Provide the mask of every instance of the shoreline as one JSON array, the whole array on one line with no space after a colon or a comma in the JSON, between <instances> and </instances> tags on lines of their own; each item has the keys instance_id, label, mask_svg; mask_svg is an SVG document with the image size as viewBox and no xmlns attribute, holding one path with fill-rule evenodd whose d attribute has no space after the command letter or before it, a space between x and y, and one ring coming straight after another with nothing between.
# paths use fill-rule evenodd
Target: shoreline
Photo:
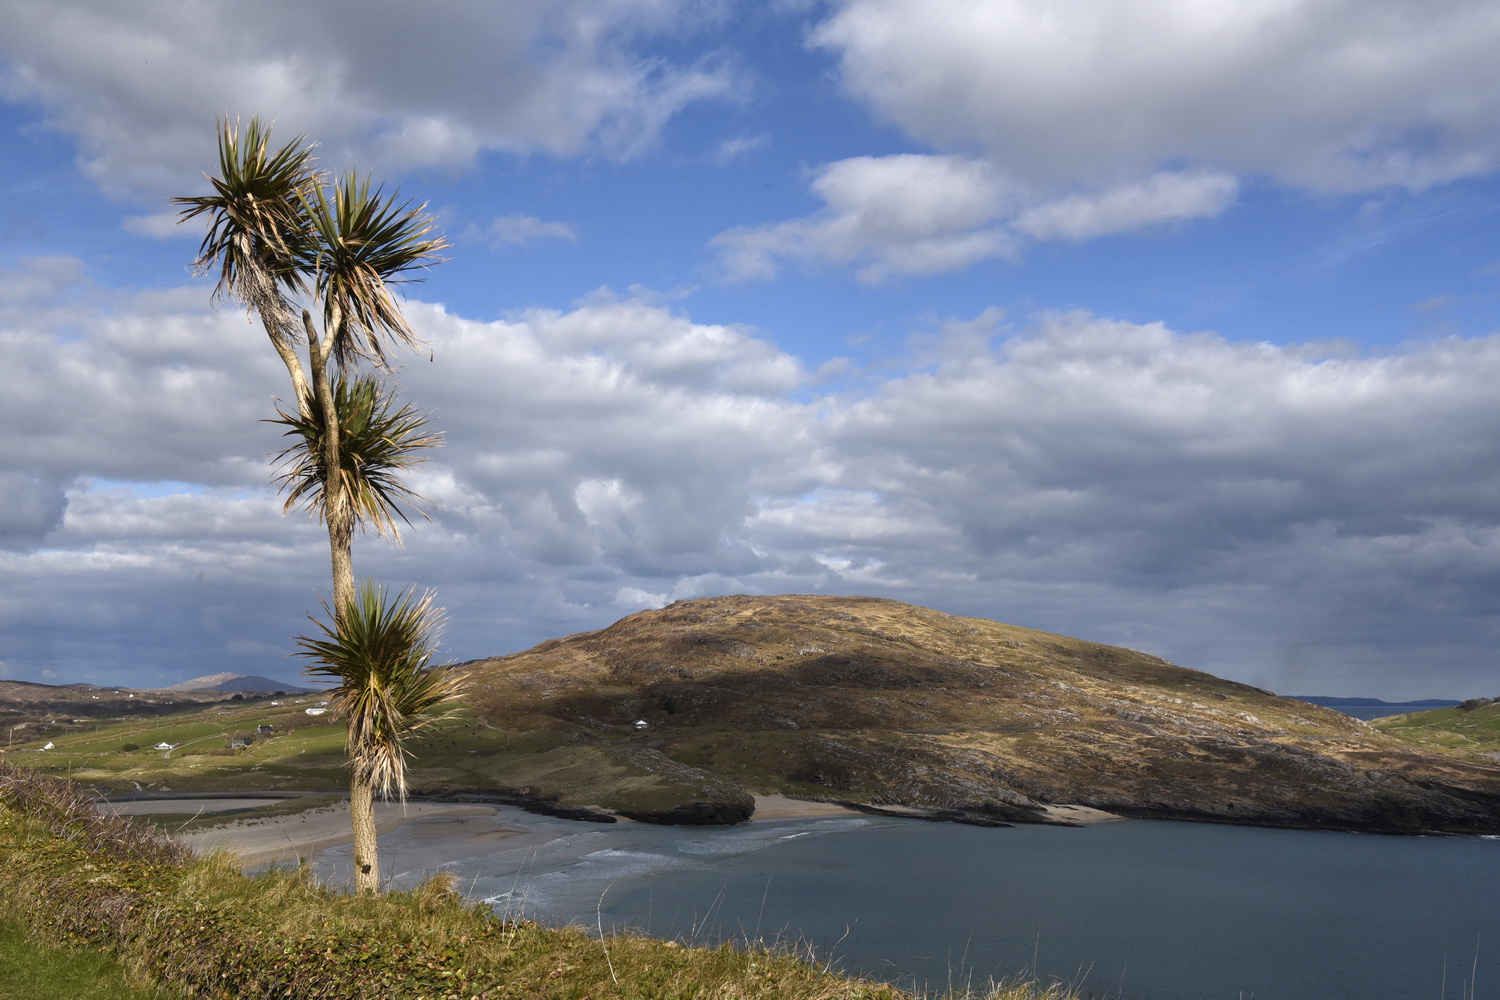
<instances>
[{"instance_id":1,"label":"shoreline","mask_svg":"<svg viewBox=\"0 0 1500 1000\"><path fill-rule=\"evenodd\" d=\"M303 861L325 849L351 843L353 839L348 802L343 802L282 816L236 820L209 829L173 836L200 857L224 848L232 852L243 869L280 861ZM414 802L402 803L377 802L375 806L376 835L385 835L414 820L462 820L496 815L496 807L479 805ZM530 831L502 827L492 831L499 839Z\"/></svg>"},{"instance_id":2,"label":"shoreline","mask_svg":"<svg viewBox=\"0 0 1500 1000\"><path fill-rule=\"evenodd\" d=\"M224 848L234 853L243 869L276 862L305 860L324 850L353 842L348 805L345 801L286 815L232 820L208 829L173 836L199 856ZM539 829L523 821L484 826L472 822L484 816L492 820L499 814L500 805L414 801L405 803L376 802L375 807L377 834L382 836L412 822L445 827L442 836L461 838L467 845L480 840L491 842L538 834ZM856 817L862 814L834 803L799 800L780 795L756 796L756 811L749 822L815 818ZM150 802L150 806L117 810L122 812L181 811L186 803L203 804L205 813L227 806L241 806L244 800L225 800L220 794L210 793L198 798L184 797ZM636 822L623 817L615 817L619 823Z\"/></svg>"},{"instance_id":3,"label":"shoreline","mask_svg":"<svg viewBox=\"0 0 1500 1000\"><path fill-rule=\"evenodd\" d=\"M233 820L208 829L173 836L199 856L223 849L233 852L240 866L247 869L275 862L308 860L323 850L352 843L348 802L344 801L284 815ZM543 834L540 828L523 819L498 822L499 804L410 801L406 803L376 802L375 811L377 835L385 835L415 821L441 830L440 836L454 840L455 846L470 847ZM755 796L755 811L749 823L818 818L853 818L868 814L837 803L805 800L775 794ZM195 799L177 798L115 809L122 812L181 811L185 803L199 804L206 813L244 805L244 799L227 799L221 794L210 793ZM1050 822L1071 825L1090 825L1123 821L1123 817L1081 805L1056 804L1045 807ZM621 823L636 822L623 817L615 817ZM924 818L915 812L911 818Z\"/></svg>"}]
</instances>

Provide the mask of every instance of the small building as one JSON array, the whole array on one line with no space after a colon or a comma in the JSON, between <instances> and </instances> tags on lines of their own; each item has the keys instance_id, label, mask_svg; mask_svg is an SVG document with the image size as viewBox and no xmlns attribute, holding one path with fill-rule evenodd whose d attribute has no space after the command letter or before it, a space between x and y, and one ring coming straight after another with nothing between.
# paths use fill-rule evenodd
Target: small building
<instances>
[{"instance_id":1,"label":"small building","mask_svg":"<svg viewBox=\"0 0 1500 1000\"><path fill-rule=\"evenodd\" d=\"M649 723L643 719L638 719L633 724L632 728L638 731L647 729L649 727Z\"/></svg>"},{"instance_id":2,"label":"small building","mask_svg":"<svg viewBox=\"0 0 1500 1000\"><path fill-rule=\"evenodd\" d=\"M262 724L257 727L257 736L268 736L274 733L274 727L269 724Z\"/></svg>"},{"instance_id":3,"label":"small building","mask_svg":"<svg viewBox=\"0 0 1500 1000\"><path fill-rule=\"evenodd\" d=\"M54 749L55 744L51 741L49 741L40 749L45 750L49 750Z\"/></svg>"},{"instance_id":4,"label":"small building","mask_svg":"<svg viewBox=\"0 0 1500 1000\"><path fill-rule=\"evenodd\" d=\"M163 741L155 745L153 749L160 750L171 750L175 748L173 744Z\"/></svg>"},{"instance_id":5,"label":"small building","mask_svg":"<svg viewBox=\"0 0 1500 1000\"><path fill-rule=\"evenodd\" d=\"M306 715L313 716L319 716L326 713L328 709L321 707L317 707L315 708L308 708L304 710Z\"/></svg>"}]
</instances>

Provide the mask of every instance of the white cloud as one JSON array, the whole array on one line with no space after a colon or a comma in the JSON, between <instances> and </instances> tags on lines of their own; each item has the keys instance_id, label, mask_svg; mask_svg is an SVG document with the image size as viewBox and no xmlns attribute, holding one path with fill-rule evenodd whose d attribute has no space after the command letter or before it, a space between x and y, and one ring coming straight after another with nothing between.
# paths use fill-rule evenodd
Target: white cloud
<instances>
[{"instance_id":1,"label":"white cloud","mask_svg":"<svg viewBox=\"0 0 1500 1000\"><path fill-rule=\"evenodd\" d=\"M812 44L837 57L845 91L934 152L837 161L814 173L813 189L826 205L810 217L728 230L713 241L730 280L771 278L781 261L855 266L866 281L958 270L993 257L1015 257L1029 240L1078 240L1215 216L1233 204L1243 178L1256 177L1315 192L1358 192L1394 187L1415 190L1500 169L1500 76L1494 73L1493 39L1500 31L1500 7L1482 0L1419 8L1398 0L1270 0L1242 3L1162 0L1123 5L1081 0L1042 3L1035 0L841 0L811 35ZM922 205L932 189L941 197L967 193L967 211L923 221L903 217L903 206ZM857 183L877 176L890 184Z\"/></svg>"},{"instance_id":2,"label":"white cloud","mask_svg":"<svg viewBox=\"0 0 1500 1000\"><path fill-rule=\"evenodd\" d=\"M1080 241L1160 224L1217 216L1230 206L1237 194L1238 182L1232 175L1199 171L1188 173L1159 172L1143 181L1121 184L1100 191L1072 195L1026 208L1015 220L1015 228L1032 237L1043 240L1058 239Z\"/></svg>"},{"instance_id":3,"label":"white cloud","mask_svg":"<svg viewBox=\"0 0 1500 1000\"><path fill-rule=\"evenodd\" d=\"M816 173L811 186L826 206L812 216L756 227L741 227L718 234L710 244L718 250L724 276L732 282L773 278L782 258L818 264L857 265L860 279L873 283L900 276L945 273L996 257L1015 259L1029 240L1082 240L1164 224L1216 216L1232 205L1239 186L1234 176L1204 171L1160 172L1145 179L1048 199L1024 190L989 163L969 157L903 154L881 157L858 157L827 165Z\"/></svg>"},{"instance_id":4,"label":"white cloud","mask_svg":"<svg viewBox=\"0 0 1500 1000\"><path fill-rule=\"evenodd\" d=\"M633 156L652 144L665 122L691 103L730 96L737 73L727 62L706 57L672 60L638 51L642 40L666 33L679 43L723 15L714 5L687 0L562 0L553 3L413 7L399 3L332 0L309 6L285 0L258 2L252 15L220 4L161 0L125 5L99 0L17 0L0 7L0 54L9 62L0 78L0 97L39 102L50 124L78 136L86 171L108 191L138 195L176 194L200 181L206 141L216 117L262 115L278 121L278 136L305 133L323 142L329 163L355 162L368 171L466 164L482 150Z\"/></svg>"},{"instance_id":5,"label":"white cloud","mask_svg":"<svg viewBox=\"0 0 1500 1000\"><path fill-rule=\"evenodd\" d=\"M359 572L435 588L450 613L449 650L458 658L507 652L546 637L602 626L624 611L716 592L865 592L1150 649L1182 663L1282 688L1365 670L1357 690L1383 695L1484 693L1489 677L1471 672L1493 646L1500 553L1500 419L1492 395L1500 373L1500 337L1431 341L1387 357L1341 357L1067 313L1011 325L995 310L955 324L901 370L855 394L818 394L797 362L751 329L703 324L648 299L597 295L568 311L531 310L497 322L476 322L416 301L408 313L435 355L400 371L406 397L433 410L447 441L414 483L441 503L433 522L414 526L402 550L365 538L355 550ZM25 309L0 305L0 338L18 370L1 405L9 433L0 444L3 657L18 676L110 680L160 674L165 682L219 668L280 676L290 641L326 584L326 545L318 525L281 513L265 482L276 429L259 423L285 379L254 324L206 309L203 287L78 307L80 273L59 260L0 279L0 290L28 289Z\"/></svg>"},{"instance_id":6,"label":"white cloud","mask_svg":"<svg viewBox=\"0 0 1500 1000\"><path fill-rule=\"evenodd\" d=\"M1253 2L1167 0L1121 5L1079 0L1040 3L1033 0L843 0L812 39L839 59L844 85L852 95L914 136L944 149L981 144L1004 169L1033 185L1114 183L1183 162L1203 168L1272 176L1294 186L1339 192L1397 185L1415 188L1492 171L1500 161L1500 138L1491 125L1500 114L1500 80L1494 72L1493 40L1500 28L1500 9L1485 0L1457 0L1434 8L1390 0L1264 0Z\"/></svg>"},{"instance_id":7,"label":"white cloud","mask_svg":"<svg viewBox=\"0 0 1500 1000\"><path fill-rule=\"evenodd\" d=\"M726 275L732 280L761 279L775 275L778 258L860 265L860 278L874 283L898 275L939 273L1010 252L1011 242L1003 228L994 224L1010 205L1011 194L1003 180L983 162L963 157L907 154L882 157L858 157L831 163L815 173L811 185L826 207L813 216L767 226L732 229L714 237Z\"/></svg>"},{"instance_id":8,"label":"white cloud","mask_svg":"<svg viewBox=\"0 0 1500 1000\"><path fill-rule=\"evenodd\" d=\"M765 147L770 141L770 133L761 133L750 136L741 136L721 141L716 148L713 157L714 162L721 167L741 158L758 149Z\"/></svg>"},{"instance_id":9,"label":"white cloud","mask_svg":"<svg viewBox=\"0 0 1500 1000\"><path fill-rule=\"evenodd\" d=\"M195 236L193 230L179 225L180 220L177 212L165 212L132 216L125 218L122 223L123 228L132 234L155 239L191 238Z\"/></svg>"},{"instance_id":10,"label":"white cloud","mask_svg":"<svg viewBox=\"0 0 1500 1000\"><path fill-rule=\"evenodd\" d=\"M474 228L471 232L465 234L466 238L478 239L487 242L493 247L522 246L542 240L561 239L570 242L577 242L577 233L570 224L557 221L543 221L537 217L519 214L512 214L495 218L485 229Z\"/></svg>"}]
</instances>

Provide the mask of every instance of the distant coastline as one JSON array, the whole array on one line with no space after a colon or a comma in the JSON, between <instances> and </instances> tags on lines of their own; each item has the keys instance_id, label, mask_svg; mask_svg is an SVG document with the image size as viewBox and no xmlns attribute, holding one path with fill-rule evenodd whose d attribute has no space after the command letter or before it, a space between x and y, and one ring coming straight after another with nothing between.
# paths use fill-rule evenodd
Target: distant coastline
<instances>
[{"instance_id":1,"label":"distant coastline","mask_svg":"<svg viewBox=\"0 0 1500 1000\"><path fill-rule=\"evenodd\" d=\"M1355 697L1287 695L1287 697L1333 710L1366 721L1414 712L1440 708L1452 708L1462 703L1457 699L1425 699L1392 703L1376 698Z\"/></svg>"}]
</instances>

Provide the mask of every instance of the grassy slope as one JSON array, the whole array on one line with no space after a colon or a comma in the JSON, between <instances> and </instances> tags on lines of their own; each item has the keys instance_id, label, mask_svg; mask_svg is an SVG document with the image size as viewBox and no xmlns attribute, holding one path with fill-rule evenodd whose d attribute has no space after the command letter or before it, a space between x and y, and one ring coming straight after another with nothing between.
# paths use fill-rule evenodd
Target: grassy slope
<instances>
[{"instance_id":1,"label":"grassy slope","mask_svg":"<svg viewBox=\"0 0 1500 1000\"><path fill-rule=\"evenodd\" d=\"M604 630L550 641L524 653L466 664L472 718L420 746L411 779L419 794L502 789L640 814L698 810L696 819L740 819L751 809L751 794L772 792L1015 820L1037 820L1039 802L1081 802L1125 813L1292 826L1490 832L1500 827L1500 770L1493 763L1434 754L1338 713L1183 668L1138 652L874 599L825 597L725 598L691 601L632 616ZM12 759L115 788L230 789L337 789L343 785L341 726L301 714L312 698L281 705L214 705L177 718L125 722L57 739L54 751L21 750ZM277 735L231 755L222 744L262 723L276 725ZM187 743L171 753L120 748L164 740Z\"/></svg>"},{"instance_id":2,"label":"grassy slope","mask_svg":"<svg viewBox=\"0 0 1500 1000\"><path fill-rule=\"evenodd\" d=\"M1455 707L1418 712L1376 720L1373 724L1379 730L1424 748L1466 756L1500 753L1500 702L1493 702L1468 710Z\"/></svg>"},{"instance_id":3,"label":"grassy slope","mask_svg":"<svg viewBox=\"0 0 1500 1000\"><path fill-rule=\"evenodd\" d=\"M181 994L133 984L121 963L98 951L44 945L37 941L24 921L0 918L0 1000L181 1000Z\"/></svg>"}]
</instances>

